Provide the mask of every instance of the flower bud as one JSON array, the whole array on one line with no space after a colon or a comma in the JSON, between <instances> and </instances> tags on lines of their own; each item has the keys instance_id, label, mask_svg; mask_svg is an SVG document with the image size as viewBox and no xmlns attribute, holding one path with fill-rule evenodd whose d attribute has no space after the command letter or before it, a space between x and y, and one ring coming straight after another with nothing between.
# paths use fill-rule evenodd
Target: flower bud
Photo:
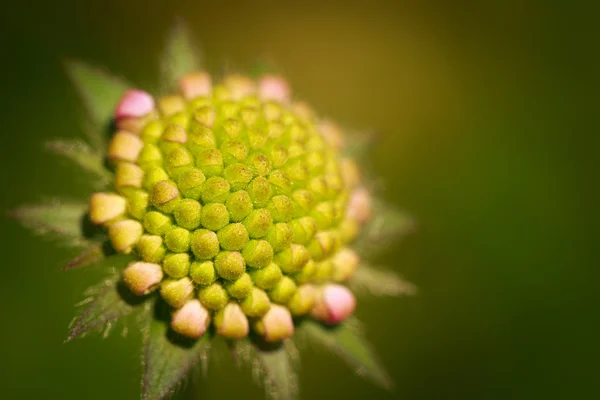
<instances>
[{"instance_id":1,"label":"flower bud","mask_svg":"<svg viewBox=\"0 0 600 400\"><path fill-rule=\"evenodd\" d=\"M272 305L269 311L263 316L261 320L257 321L254 326L255 331L260 335L268 342L277 342L291 337L294 332L294 324L290 313L287 308L279 305Z\"/></svg>"},{"instance_id":2,"label":"flower bud","mask_svg":"<svg viewBox=\"0 0 600 400\"><path fill-rule=\"evenodd\" d=\"M253 207L251 199L248 193L244 190L240 190L230 194L225 203L227 209L229 213L230 219L231 221L238 222L245 218L252 211Z\"/></svg>"},{"instance_id":3,"label":"flower bud","mask_svg":"<svg viewBox=\"0 0 600 400\"><path fill-rule=\"evenodd\" d=\"M264 209L253 210L244 220L243 223L247 229L250 237L255 238L261 238L267 235L272 225L273 220L268 210Z\"/></svg>"},{"instance_id":4,"label":"flower bud","mask_svg":"<svg viewBox=\"0 0 600 400\"><path fill-rule=\"evenodd\" d=\"M333 325L341 322L347 318L355 310L355 299L353 294L346 287L335 284L328 284L318 289L316 297L315 303L311 312L311 316L327 324Z\"/></svg>"},{"instance_id":5,"label":"flower bud","mask_svg":"<svg viewBox=\"0 0 600 400\"><path fill-rule=\"evenodd\" d=\"M172 221L170 217L157 211L150 211L145 214L143 221L143 226L146 231L154 235L163 235L170 230L172 225Z\"/></svg>"},{"instance_id":6,"label":"flower bud","mask_svg":"<svg viewBox=\"0 0 600 400\"><path fill-rule=\"evenodd\" d=\"M245 246L242 253L244 258L249 266L255 268L263 268L269 265L273 259L274 252L272 247L267 241L263 240L252 240Z\"/></svg>"},{"instance_id":7,"label":"flower bud","mask_svg":"<svg viewBox=\"0 0 600 400\"><path fill-rule=\"evenodd\" d=\"M168 249L172 251L172 252L181 253L187 252L189 250L191 238L191 233L187 229L175 227L165 234L165 243Z\"/></svg>"},{"instance_id":8,"label":"flower bud","mask_svg":"<svg viewBox=\"0 0 600 400\"><path fill-rule=\"evenodd\" d=\"M310 255L306 247L296 244L291 244L288 248L276 254L274 258L275 262L279 265L283 272L288 273L292 273L300 271L308 262L310 258Z\"/></svg>"},{"instance_id":9,"label":"flower bud","mask_svg":"<svg viewBox=\"0 0 600 400\"><path fill-rule=\"evenodd\" d=\"M182 278L188 275L189 270L190 266L190 258L188 253L172 253L165 256L163 263L163 271L173 278Z\"/></svg>"},{"instance_id":10,"label":"flower bud","mask_svg":"<svg viewBox=\"0 0 600 400\"><path fill-rule=\"evenodd\" d=\"M249 156L248 163L252 169L252 170L255 175L263 177L269 174L271 170L270 162L268 158L264 154L260 153L255 153Z\"/></svg>"},{"instance_id":11,"label":"flower bud","mask_svg":"<svg viewBox=\"0 0 600 400\"><path fill-rule=\"evenodd\" d=\"M369 220L371 216L372 211L371 196L367 189L362 187L353 191L349 200L346 211L346 217L349 219L358 221L359 223L363 223Z\"/></svg>"},{"instance_id":12,"label":"flower bud","mask_svg":"<svg viewBox=\"0 0 600 400\"><path fill-rule=\"evenodd\" d=\"M257 288L253 288L250 293L240 304L244 313L250 317L261 317L269 311L270 305L271 307L268 295L262 290Z\"/></svg>"},{"instance_id":13,"label":"flower bud","mask_svg":"<svg viewBox=\"0 0 600 400\"><path fill-rule=\"evenodd\" d=\"M115 175L115 186L123 193L127 193L126 190L133 188L141 188L144 175L143 170L138 166L132 163L122 162L117 165Z\"/></svg>"},{"instance_id":14,"label":"flower bud","mask_svg":"<svg viewBox=\"0 0 600 400\"><path fill-rule=\"evenodd\" d=\"M203 260L210 259L214 257L218 254L220 248L218 239L217 235L213 232L208 230L202 229L194 231L191 237L191 249L194 254L198 259Z\"/></svg>"},{"instance_id":15,"label":"flower bud","mask_svg":"<svg viewBox=\"0 0 600 400\"><path fill-rule=\"evenodd\" d=\"M235 139L241 134L243 125L239 119L228 119L222 123L222 130L225 135L230 139Z\"/></svg>"},{"instance_id":16,"label":"flower bud","mask_svg":"<svg viewBox=\"0 0 600 400\"><path fill-rule=\"evenodd\" d=\"M182 199L178 204L175 209L173 214L178 225L185 229L192 230L197 228L200 224L200 219L201 207L200 203L194 200L190 199Z\"/></svg>"},{"instance_id":17,"label":"flower bud","mask_svg":"<svg viewBox=\"0 0 600 400\"><path fill-rule=\"evenodd\" d=\"M193 120L195 123L208 128L212 128L214 124L216 117L215 111L212 107L208 106L204 106L196 109L193 114Z\"/></svg>"},{"instance_id":18,"label":"flower bud","mask_svg":"<svg viewBox=\"0 0 600 400\"><path fill-rule=\"evenodd\" d=\"M246 229L243 224L239 223L230 223L230 224L219 230L217 234L221 248L225 250L235 251L242 250L249 240L248 233Z\"/></svg>"},{"instance_id":19,"label":"flower bud","mask_svg":"<svg viewBox=\"0 0 600 400\"><path fill-rule=\"evenodd\" d=\"M289 225L285 223L277 223L272 226L269 230L265 238L272 246L274 251L276 252L284 250L290 246L292 239L292 234L291 229Z\"/></svg>"},{"instance_id":20,"label":"flower bud","mask_svg":"<svg viewBox=\"0 0 600 400\"><path fill-rule=\"evenodd\" d=\"M182 97L175 95L168 95L170 96L165 96L158 99L158 107L160 111L163 116L171 116L175 114L184 110L185 108L185 103Z\"/></svg>"},{"instance_id":21,"label":"flower bud","mask_svg":"<svg viewBox=\"0 0 600 400\"><path fill-rule=\"evenodd\" d=\"M324 282L328 281L332 278L334 271L334 267L333 262L329 259L327 259L316 263L316 270L313 279L316 282Z\"/></svg>"},{"instance_id":22,"label":"flower bud","mask_svg":"<svg viewBox=\"0 0 600 400\"><path fill-rule=\"evenodd\" d=\"M249 295L252 289L253 285L252 278L246 272L243 275L234 281L226 282L225 287L229 295L234 298L239 299L243 299Z\"/></svg>"},{"instance_id":23,"label":"flower bud","mask_svg":"<svg viewBox=\"0 0 600 400\"><path fill-rule=\"evenodd\" d=\"M272 100L284 103L289 101L291 96L290 90L288 84L283 78L275 76L270 75L266 75L259 80L258 87L259 96L264 100Z\"/></svg>"},{"instance_id":24,"label":"flower bud","mask_svg":"<svg viewBox=\"0 0 600 400\"><path fill-rule=\"evenodd\" d=\"M297 287L293 280L285 275L273 288L269 293L270 300L276 303L284 304L288 303L296 291Z\"/></svg>"},{"instance_id":25,"label":"flower bud","mask_svg":"<svg viewBox=\"0 0 600 400\"><path fill-rule=\"evenodd\" d=\"M215 268L219 276L227 280L234 280L239 278L245 271L245 262L243 256L238 252L221 251L215 258Z\"/></svg>"},{"instance_id":26,"label":"flower bud","mask_svg":"<svg viewBox=\"0 0 600 400\"><path fill-rule=\"evenodd\" d=\"M125 213L127 204L126 200L119 195L107 193L96 193L91 196L89 210L90 220L95 224L104 224L121 216Z\"/></svg>"},{"instance_id":27,"label":"flower bud","mask_svg":"<svg viewBox=\"0 0 600 400\"><path fill-rule=\"evenodd\" d=\"M118 131L113 137L109 145L108 152L109 159L112 161L123 161L136 162L144 144L139 137L131 133L124 131Z\"/></svg>"},{"instance_id":28,"label":"flower bud","mask_svg":"<svg viewBox=\"0 0 600 400\"><path fill-rule=\"evenodd\" d=\"M184 75L179 81L179 87L181 92L185 98L189 100L193 99L197 97L205 96L209 96L211 92L212 88L212 83L211 78L209 74L205 72L195 72Z\"/></svg>"},{"instance_id":29,"label":"flower bud","mask_svg":"<svg viewBox=\"0 0 600 400\"><path fill-rule=\"evenodd\" d=\"M209 285L215 282L217 278L216 272L212 261L195 261L191 264L189 273L192 280L196 283L200 285Z\"/></svg>"},{"instance_id":30,"label":"flower bud","mask_svg":"<svg viewBox=\"0 0 600 400\"><path fill-rule=\"evenodd\" d=\"M331 254L335 246L335 239L334 235L330 232L324 231L326 232L318 232L314 237L309 243L307 247L309 251L311 256L314 260L319 261L325 258L330 254Z\"/></svg>"},{"instance_id":31,"label":"flower bud","mask_svg":"<svg viewBox=\"0 0 600 400\"><path fill-rule=\"evenodd\" d=\"M229 183L224 178L214 176L207 179L203 186L201 197L204 204L211 203L222 203L226 200L230 193L231 188Z\"/></svg>"},{"instance_id":32,"label":"flower bud","mask_svg":"<svg viewBox=\"0 0 600 400\"><path fill-rule=\"evenodd\" d=\"M229 339L240 339L245 337L248 335L249 327L248 319L244 314L240 306L235 302L230 302L216 314L214 321L216 328L218 334Z\"/></svg>"},{"instance_id":33,"label":"flower bud","mask_svg":"<svg viewBox=\"0 0 600 400\"><path fill-rule=\"evenodd\" d=\"M317 223L313 217L308 216L297 219L290 222L290 227L292 231L292 242L298 244L307 244L313 237L317 231Z\"/></svg>"},{"instance_id":34,"label":"flower bud","mask_svg":"<svg viewBox=\"0 0 600 400\"><path fill-rule=\"evenodd\" d=\"M180 190L184 197L196 200L200 199L204 186L206 178L203 172L199 169L191 168L186 170L178 176L177 184Z\"/></svg>"},{"instance_id":35,"label":"flower bud","mask_svg":"<svg viewBox=\"0 0 600 400\"><path fill-rule=\"evenodd\" d=\"M271 185L267 179L262 176L260 176L253 179L248 185L247 190L253 203L256 208L265 207L268 203L272 196L272 190Z\"/></svg>"},{"instance_id":36,"label":"flower bud","mask_svg":"<svg viewBox=\"0 0 600 400\"><path fill-rule=\"evenodd\" d=\"M136 190L131 189L127 195L127 213L136 219L142 220L146 214L149 203L149 197L148 193L143 190L135 189Z\"/></svg>"},{"instance_id":37,"label":"flower bud","mask_svg":"<svg viewBox=\"0 0 600 400\"><path fill-rule=\"evenodd\" d=\"M123 272L123 281L135 295L145 295L157 288L163 277L163 272L161 266L157 264L142 262L133 262Z\"/></svg>"},{"instance_id":38,"label":"flower bud","mask_svg":"<svg viewBox=\"0 0 600 400\"><path fill-rule=\"evenodd\" d=\"M239 100L251 95L255 93L256 89L255 83L250 79L245 76L238 74L233 74L226 77L223 82L225 86L228 90L232 99Z\"/></svg>"},{"instance_id":39,"label":"flower bud","mask_svg":"<svg viewBox=\"0 0 600 400\"><path fill-rule=\"evenodd\" d=\"M311 259L302 269L302 270L298 272L290 275L299 284L307 283L313 280L316 274L317 270L317 264Z\"/></svg>"},{"instance_id":40,"label":"flower bud","mask_svg":"<svg viewBox=\"0 0 600 400\"><path fill-rule=\"evenodd\" d=\"M343 243L349 243L355 240L359 234L360 228L358 221L350 219L345 219L340 222L338 228L340 233L340 237Z\"/></svg>"},{"instance_id":41,"label":"flower bud","mask_svg":"<svg viewBox=\"0 0 600 400\"><path fill-rule=\"evenodd\" d=\"M287 307L291 313L295 316L299 316L307 314L313 308L316 296L316 291L313 285L305 284L298 287L296 291L287 304Z\"/></svg>"},{"instance_id":42,"label":"flower bud","mask_svg":"<svg viewBox=\"0 0 600 400\"><path fill-rule=\"evenodd\" d=\"M168 156L165 161L165 166L167 171L172 178L176 180L185 172L190 169L194 166L194 160L191 154L188 150L183 147L176 146L168 154Z\"/></svg>"},{"instance_id":43,"label":"flower bud","mask_svg":"<svg viewBox=\"0 0 600 400\"><path fill-rule=\"evenodd\" d=\"M248 152L247 146L242 141L236 140L224 142L221 147L221 151L225 164L228 165L236 163L243 161L247 158Z\"/></svg>"},{"instance_id":44,"label":"flower bud","mask_svg":"<svg viewBox=\"0 0 600 400\"><path fill-rule=\"evenodd\" d=\"M125 92L125 93L120 100L115 110L114 116L117 121L130 118L138 118L150 113L155 109L154 100L150 94L140 90L132 89Z\"/></svg>"},{"instance_id":45,"label":"flower bud","mask_svg":"<svg viewBox=\"0 0 600 400\"><path fill-rule=\"evenodd\" d=\"M171 321L171 328L178 333L193 339L197 339L203 335L207 329L210 323L210 313L201 304L199 300L193 299L187 302L183 307L173 313Z\"/></svg>"},{"instance_id":46,"label":"flower bud","mask_svg":"<svg viewBox=\"0 0 600 400\"><path fill-rule=\"evenodd\" d=\"M159 120L150 121L142 130L140 134L145 144L156 144L158 140L161 136L163 132L164 128L163 122Z\"/></svg>"},{"instance_id":47,"label":"flower bud","mask_svg":"<svg viewBox=\"0 0 600 400\"><path fill-rule=\"evenodd\" d=\"M346 281L352 277L357 269L360 262L360 258L356 252L348 248L342 248L339 252L335 254L332 260L333 264L333 279L338 282Z\"/></svg>"},{"instance_id":48,"label":"flower bud","mask_svg":"<svg viewBox=\"0 0 600 400\"><path fill-rule=\"evenodd\" d=\"M324 230L330 228L334 221L335 215L333 204L330 202L321 202L314 207L311 213L311 215L314 219L317 225L320 230Z\"/></svg>"},{"instance_id":49,"label":"flower bud","mask_svg":"<svg viewBox=\"0 0 600 400\"><path fill-rule=\"evenodd\" d=\"M202 207L200 216L201 224L204 228L216 231L222 228L229 223L229 214L224 204L218 203L210 203Z\"/></svg>"},{"instance_id":50,"label":"flower bud","mask_svg":"<svg viewBox=\"0 0 600 400\"><path fill-rule=\"evenodd\" d=\"M280 268L274 263L270 263L269 265L263 268L256 270L249 271L255 285L261 289L266 290L272 289L282 278L282 273Z\"/></svg>"},{"instance_id":51,"label":"flower bud","mask_svg":"<svg viewBox=\"0 0 600 400\"><path fill-rule=\"evenodd\" d=\"M143 235L138 242L136 246L136 252L144 261L152 263L160 263L164 258L166 253L166 249L163 244L163 240L161 236L151 235Z\"/></svg>"},{"instance_id":52,"label":"flower bud","mask_svg":"<svg viewBox=\"0 0 600 400\"><path fill-rule=\"evenodd\" d=\"M189 149L192 153L197 154L203 150L215 147L216 143L215 136L211 129L203 125L196 124L192 126L188 134L188 140L187 145Z\"/></svg>"},{"instance_id":53,"label":"flower bud","mask_svg":"<svg viewBox=\"0 0 600 400\"><path fill-rule=\"evenodd\" d=\"M146 172L144 176L143 184L143 188L150 191L156 183L163 181L169 181L169 176L165 170L160 167L150 167Z\"/></svg>"},{"instance_id":54,"label":"flower bud","mask_svg":"<svg viewBox=\"0 0 600 400\"><path fill-rule=\"evenodd\" d=\"M324 121L318 125L318 131L329 145L335 149L340 150L344 145L344 138L343 133L339 126L332 122L328 121Z\"/></svg>"},{"instance_id":55,"label":"flower bud","mask_svg":"<svg viewBox=\"0 0 600 400\"><path fill-rule=\"evenodd\" d=\"M220 283L216 282L208 286L201 288L198 295L199 299L203 305L209 309L214 310L219 310L226 306L229 299L227 292Z\"/></svg>"},{"instance_id":56,"label":"flower bud","mask_svg":"<svg viewBox=\"0 0 600 400\"><path fill-rule=\"evenodd\" d=\"M117 252L126 254L131 252L132 248L139 240L143 233L143 229L142 224L134 220L122 220L110 225L108 232L111 241L114 248Z\"/></svg>"},{"instance_id":57,"label":"flower bud","mask_svg":"<svg viewBox=\"0 0 600 400\"><path fill-rule=\"evenodd\" d=\"M197 155L196 160L196 166L207 176L216 176L221 174L223 170L223 164L224 164L222 155L220 151L216 149L207 149L202 151Z\"/></svg>"},{"instance_id":58,"label":"flower bud","mask_svg":"<svg viewBox=\"0 0 600 400\"><path fill-rule=\"evenodd\" d=\"M271 198L267 206L267 208L271 214L272 217L275 222L287 222L291 220L293 213L294 209L292 201L288 197L284 195L279 195Z\"/></svg>"},{"instance_id":59,"label":"flower bud","mask_svg":"<svg viewBox=\"0 0 600 400\"><path fill-rule=\"evenodd\" d=\"M186 277L177 280L169 279L162 282L160 290L161 297L171 306L175 308L180 308L189 300L193 293L194 287L190 279Z\"/></svg>"},{"instance_id":60,"label":"flower bud","mask_svg":"<svg viewBox=\"0 0 600 400\"><path fill-rule=\"evenodd\" d=\"M249 167L241 163L234 163L225 168L224 173L224 177L231 186L232 190L236 190L245 189L247 185L252 179L253 175Z\"/></svg>"},{"instance_id":61,"label":"flower bud","mask_svg":"<svg viewBox=\"0 0 600 400\"><path fill-rule=\"evenodd\" d=\"M179 192L176 185L172 182L168 181L160 181L153 185L150 195L150 200L153 205L158 208L162 211L168 213L172 213L177 205L177 201L179 198Z\"/></svg>"}]
</instances>

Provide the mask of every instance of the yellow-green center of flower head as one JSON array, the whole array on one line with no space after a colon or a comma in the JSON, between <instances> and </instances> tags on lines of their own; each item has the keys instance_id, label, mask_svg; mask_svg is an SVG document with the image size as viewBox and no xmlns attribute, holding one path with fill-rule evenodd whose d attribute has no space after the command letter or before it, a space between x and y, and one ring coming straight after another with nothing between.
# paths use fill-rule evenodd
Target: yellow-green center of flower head
<instances>
[{"instance_id":1,"label":"yellow-green center of flower head","mask_svg":"<svg viewBox=\"0 0 600 400\"><path fill-rule=\"evenodd\" d=\"M122 279L135 294L145 295L156 289L173 310L172 329L191 338L200 337L212 323L217 333L230 338L243 338L252 329L270 341L282 340L293 334L293 317L309 314L325 323L336 324L353 312L355 304L353 295L343 284L353 273L360 260L350 247L368 210L368 193L360 189L356 164L340 155L344 136L333 124L320 121L305 105L292 101L285 80L269 75L256 81L242 76L230 76L214 86L207 73L192 73L181 78L179 94L154 100L149 94L134 89L125 93L115 112L117 128L109 144L108 157L115 170L114 193L95 193L90 200L91 221L106 227L114 249L121 253L135 253L139 259L124 270Z\"/></svg>"}]
</instances>

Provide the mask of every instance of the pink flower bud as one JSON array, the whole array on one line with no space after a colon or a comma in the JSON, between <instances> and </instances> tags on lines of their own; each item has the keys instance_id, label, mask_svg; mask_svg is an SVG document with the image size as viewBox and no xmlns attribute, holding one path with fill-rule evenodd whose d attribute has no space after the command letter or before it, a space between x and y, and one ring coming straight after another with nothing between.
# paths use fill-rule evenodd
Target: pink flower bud
<instances>
[{"instance_id":1,"label":"pink flower bud","mask_svg":"<svg viewBox=\"0 0 600 400\"><path fill-rule=\"evenodd\" d=\"M195 72L184 75L179 81L179 87L181 92L187 100L193 99L197 97L209 96L211 92L212 88L212 83L211 78L209 74L205 72Z\"/></svg>"},{"instance_id":2,"label":"pink flower bud","mask_svg":"<svg viewBox=\"0 0 600 400\"><path fill-rule=\"evenodd\" d=\"M127 203L125 198L115 194L105 193L94 193L90 199L90 219L95 224L103 224L112 220L124 214L126 210Z\"/></svg>"},{"instance_id":3,"label":"pink flower bud","mask_svg":"<svg viewBox=\"0 0 600 400\"><path fill-rule=\"evenodd\" d=\"M372 201L371 196L368 190L363 187L359 187L353 191L350 197L346 210L346 218L354 220L363 223L367 221L371 218L372 212Z\"/></svg>"},{"instance_id":4,"label":"pink flower bud","mask_svg":"<svg viewBox=\"0 0 600 400\"><path fill-rule=\"evenodd\" d=\"M210 322L210 316L208 312L201 304L199 300L194 299L189 301L180 309L173 313L171 322L171 326L173 330L185 336L196 339L203 335L207 328Z\"/></svg>"},{"instance_id":5,"label":"pink flower bud","mask_svg":"<svg viewBox=\"0 0 600 400\"><path fill-rule=\"evenodd\" d=\"M158 264L142 262L134 262L127 267L123 272L123 281L135 295L145 295L157 288L163 277L162 267Z\"/></svg>"},{"instance_id":6,"label":"pink flower bud","mask_svg":"<svg viewBox=\"0 0 600 400\"><path fill-rule=\"evenodd\" d=\"M288 102L291 96L290 89L286 81L282 78L277 76L269 75L264 75L259 81L258 87L259 95L263 100L272 100L280 102Z\"/></svg>"},{"instance_id":7,"label":"pink flower bud","mask_svg":"<svg viewBox=\"0 0 600 400\"><path fill-rule=\"evenodd\" d=\"M314 318L331 325L340 323L353 313L356 303L354 295L344 286L333 284L328 284L319 289L311 314Z\"/></svg>"},{"instance_id":8,"label":"pink flower bud","mask_svg":"<svg viewBox=\"0 0 600 400\"><path fill-rule=\"evenodd\" d=\"M232 301L217 313L214 321L219 335L232 339L240 339L246 337L248 334L249 328L248 319L237 302Z\"/></svg>"},{"instance_id":9,"label":"pink flower bud","mask_svg":"<svg viewBox=\"0 0 600 400\"><path fill-rule=\"evenodd\" d=\"M263 316L261 320L256 323L255 328L258 333L264 337L267 342L274 342L283 340L292 336L294 332L294 325L291 314L287 308L283 306L274 304L267 313Z\"/></svg>"},{"instance_id":10,"label":"pink flower bud","mask_svg":"<svg viewBox=\"0 0 600 400\"><path fill-rule=\"evenodd\" d=\"M115 110L114 116L117 121L124 118L139 118L153 111L155 106L154 101L151 95L144 91L133 89L126 91L122 97Z\"/></svg>"}]
</instances>

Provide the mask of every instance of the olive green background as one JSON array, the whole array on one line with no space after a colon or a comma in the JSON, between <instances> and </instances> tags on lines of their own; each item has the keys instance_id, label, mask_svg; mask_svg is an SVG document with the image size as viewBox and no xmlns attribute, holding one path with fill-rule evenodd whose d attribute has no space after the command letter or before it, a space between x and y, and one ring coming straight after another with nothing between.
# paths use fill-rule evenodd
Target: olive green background
<instances>
[{"instance_id":1,"label":"olive green background","mask_svg":"<svg viewBox=\"0 0 600 400\"><path fill-rule=\"evenodd\" d=\"M81 137L82 109L62 70L62 60L71 56L103 66L145 88L151 88L159 75L157 66L165 37L176 16L187 19L212 71L244 70L271 63L288 76L297 95L325 114L357 129L375 129L381 137L371 160L385 199L418 217L419 230L377 259L420 286L419 296L409 298L372 298L360 301L357 313L368 327L368 335L394 379L395 389L388 393L359 378L338 359L315 349L304 350L300 381L303 398L448 399L596 399L600 392L600 361L598 295L599 181L598 80L596 12L572 2L416 2L411 4L370 2L292 2L112 1L24 1L3 7L1 15L2 83L1 210L53 196L85 197L92 189L75 167L44 152L43 141L58 137ZM95 275L90 271L59 272L59 266L73 254L31 234L12 220L1 217L2 254L0 356L0 398L9 399L135 399L139 392L139 335L133 331L125 340L116 333L103 341L99 335L63 345L76 302ZM252 384L249 370L239 374L224 353L211 361L207 379L193 380L179 398L262 399L262 392Z\"/></svg>"}]
</instances>

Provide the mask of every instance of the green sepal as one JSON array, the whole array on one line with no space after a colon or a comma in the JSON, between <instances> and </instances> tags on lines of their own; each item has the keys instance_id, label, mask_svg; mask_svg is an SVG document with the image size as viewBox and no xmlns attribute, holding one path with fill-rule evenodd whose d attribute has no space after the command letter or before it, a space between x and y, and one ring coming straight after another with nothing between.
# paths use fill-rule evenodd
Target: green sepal
<instances>
[{"instance_id":1,"label":"green sepal","mask_svg":"<svg viewBox=\"0 0 600 400\"><path fill-rule=\"evenodd\" d=\"M83 170L95 176L96 180L95 187L100 188L105 188L112 180L113 173L106 167L105 160L101 153L95 151L86 143L80 140L66 140L58 139L46 143L47 149L54 153L64 156L72 161Z\"/></svg>"},{"instance_id":2,"label":"green sepal","mask_svg":"<svg viewBox=\"0 0 600 400\"><path fill-rule=\"evenodd\" d=\"M110 242L105 241L101 242L97 242L92 244L81 252L75 257L66 263L61 269L64 271L81 268L87 266L94 265L105 259L107 255L107 249L110 245Z\"/></svg>"},{"instance_id":3,"label":"green sepal","mask_svg":"<svg viewBox=\"0 0 600 400\"><path fill-rule=\"evenodd\" d=\"M179 335L170 329L168 321L170 317L168 307L165 302L158 299L148 311L144 322L142 360L143 373L141 385L141 400L161 400L170 396L179 386L193 367L203 360L207 361L210 348L212 335L210 331L205 332L198 340L192 340Z\"/></svg>"},{"instance_id":4,"label":"green sepal","mask_svg":"<svg viewBox=\"0 0 600 400\"><path fill-rule=\"evenodd\" d=\"M297 350L294 344L291 340L275 343L263 343L259 339L253 340L246 338L231 342L232 355L238 365L243 364L251 366L253 375L258 381L257 383L263 385L268 398L275 400L292 400L298 398L298 381L297 372L299 365Z\"/></svg>"},{"instance_id":5,"label":"green sepal","mask_svg":"<svg viewBox=\"0 0 600 400\"><path fill-rule=\"evenodd\" d=\"M379 269L367 265L361 264L347 283L348 286L354 294L358 296L363 295L387 296L415 295L418 291L415 285L406 281L392 271Z\"/></svg>"},{"instance_id":6,"label":"green sepal","mask_svg":"<svg viewBox=\"0 0 600 400\"><path fill-rule=\"evenodd\" d=\"M12 211L11 215L25 226L33 230L36 234L49 237L58 240L61 245L73 247L83 247L89 245L91 240L100 233L99 228L92 225L87 215L88 209L88 203L54 200L44 204L20 206Z\"/></svg>"},{"instance_id":7,"label":"green sepal","mask_svg":"<svg viewBox=\"0 0 600 400\"><path fill-rule=\"evenodd\" d=\"M307 345L313 345L318 344L338 355L355 371L360 375L370 379L374 383L389 390L394 386L388 374L378 360L368 341L364 336L359 322L355 317L351 317L339 325L331 327L323 325L313 320L307 319L302 320L297 326L295 337L303 343Z\"/></svg>"},{"instance_id":8,"label":"green sepal","mask_svg":"<svg viewBox=\"0 0 600 400\"><path fill-rule=\"evenodd\" d=\"M132 255L115 255L104 259L97 265L111 271L107 277L99 283L89 288L85 293L86 298L79 303L84 308L73 321L71 330L66 341L70 341L78 337L82 337L87 333L104 329L106 334L115 322L135 311L143 308L143 304L147 297L139 297L132 294L123 284L121 278L121 271L128 264L136 258Z\"/></svg>"},{"instance_id":9,"label":"green sepal","mask_svg":"<svg viewBox=\"0 0 600 400\"><path fill-rule=\"evenodd\" d=\"M197 51L197 47L193 45L187 25L184 21L178 20L172 29L167 42L161 64L164 90L174 89L179 78L188 73L200 70L203 66L201 52Z\"/></svg>"},{"instance_id":10,"label":"green sepal","mask_svg":"<svg viewBox=\"0 0 600 400\"><path fill-rule=\"evenodd\" d=\"M106 135L112 121L112 117L116 106L121 97L131 85L122 79L114 77L108 73L100 69L90 66L83 62L70 60L65 62L65 67L67 74L75 88L85 107L90 121L93 126L88 132L89 139L92 146L100 151L106 149L107 142Z\"/></svg>"},{"instance_id":11,"label":"green sepal","mask_svg":"<svg viewBox=\"0 0 600 400\"><path fill-rule=\"evenodd\" d=\"M345 144L342 150L342 155L346 157L362 161L366 158L373 149L377 141L378 137L375 132L357 132L349 129L345 129Z\"/></svg>"}]
</instances>

